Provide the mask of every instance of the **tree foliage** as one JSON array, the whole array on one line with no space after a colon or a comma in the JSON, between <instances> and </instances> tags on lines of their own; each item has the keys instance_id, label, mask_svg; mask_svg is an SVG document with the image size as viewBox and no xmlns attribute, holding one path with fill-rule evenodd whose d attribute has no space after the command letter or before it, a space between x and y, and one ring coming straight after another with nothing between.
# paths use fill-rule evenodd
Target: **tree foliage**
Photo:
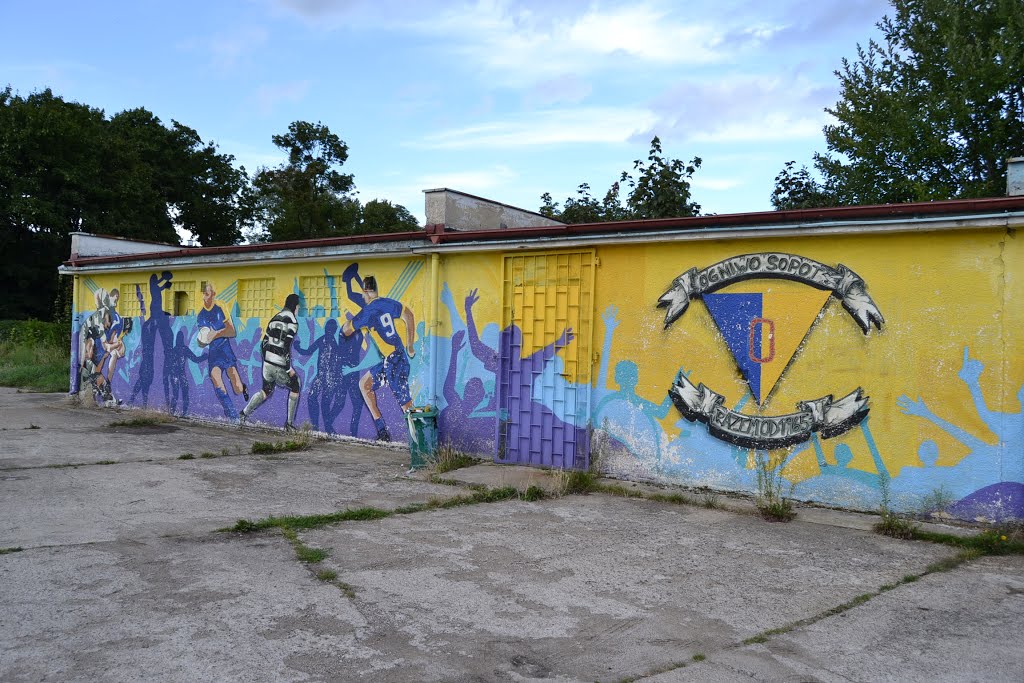
<instances>
[{"instance_id":1,"label":"tree foliage","mask_svg":"<svg viewBox=\"0 0 1024 683\"><path fill-rule=\"evenodd\" d=\"M815 155L814 165L822 180L812 182L835 203L844 205L997 196L1005 192L1006 159L1024 153L1024 4L1019 0L892 0L893 12L878 24L884 40L857 47L856 60L844 60L836 73L841 83L841 100L829 111L837 122L824 128L828 152ZM776 184L776 194L788 205L786 187ZM780 175L783 182L794 180L785 170ZM807 189L798 185L797 201Z\"/></svg>"},{"instance_id":2,"label":"tree foliage","mask_svg":"<svg viewBox=\"0 0 1024 683\"><path fill-rule=\"evenodd\" d=\"M385 200L374 200L363 206L356 197L354 176L340 172L348 157L348 146L324 124L297 121L290 124L287 134L272 136L273 143L287 154L287 160L274 168L263 168L256 173L246 203L251 213L254 227L249 237L254 241L277 241L412 230L419 227L415 217L404 207Z\"/></svg>"},{"instance_id":3,"label":"tree foliage","mask_svg":"<svg viewBox=\"0 0 1024 683\"><path fill-rule=\"evenodd\" d=\"M371 234L416 230L420 227L416 218L404 206L393 204L387 200L380 200L374 199L362 206L361 232Z\"/></svg>"},{"instance_id":4,"label":"tree foliage","mask_svg":"<svg viewBox=\"0 0 1024 683\"><path fill-rule=\"evenodd\" d=\"M692 201L690 180L702 162L698 156L686 163L678 159L664 157L660 139L654 136L647 160L634 160L632 169L636 176L625 170L600 201L590 195L590 185L582 182L577 191L577 197L568 197L562 209L549 192L541 195L542 205L539 211L545 216L567 223L583 223L654 218L682 217L699 215L701 206ZM628 188L624 203L621 197L622 187Z\"/></svg>"},{"instance_id":5,"label":"tree foliage","mask_svg":"<svg viewBox=\"0 0 1024 683\"><path fill-rule=\"evenodd\" d=\"M832 206L836 205L835 197L820 183L814 178L806 165L795 171L793 169L796 161L787 161L783 169L775 178L775 188L772 194L771 201L775 210L783 210L815 208Z\"/></svg>"},{"instance_id":6,"label":"tree foliage","mask_svg":"<svg viewBox=\"0 0 1024 683\"><path fill-rule=\"evenodd\" d=\"M313 238L351 234L356 231L359 221L359 204L355 196L353 176L339 171L348 157L348 146L324 124L297 121L290 124L287 134L272 136L273 143L287 154L287 161L275 168L260 168L253 180L252 206L255 220L263 233L260 239L275 241Z\"/></svg>"},{"instance_id":7,"label":"tree foliage","mask_svg":"<svg viewBox=\"0 0 1024 683\"><path fill-rule=\"evenodd\" d=\"M0 93L0 287L20 295L0 300L0 318L49 317L56 292L56 268L70 253L70 232L81 231L174 243L178 243L177 225L192 231L205 244L227 244L239 241L242 216L237 200L245 181L244 170L234 169L232 156L219 153L214 143L204 143L195 131L174 121L168 128L153 114L142 108L122 112L108 119L102 110L62 99L48 89L22 98L8 87Z\"/></svg>"}]
</instances>

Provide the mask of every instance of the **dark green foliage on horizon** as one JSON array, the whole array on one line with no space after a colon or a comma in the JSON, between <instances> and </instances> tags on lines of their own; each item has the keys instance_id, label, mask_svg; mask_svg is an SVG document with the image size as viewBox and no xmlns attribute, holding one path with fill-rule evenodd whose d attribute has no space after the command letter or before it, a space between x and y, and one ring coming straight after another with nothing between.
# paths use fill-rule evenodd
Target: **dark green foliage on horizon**
<instances>
[{"instance_id":1,"label":"dark green foliage on horizon","mask_svg":"<svg viewBox=\"0 0 1024 683\"><path fill-rule=\"evenodd\" d=\"M614 182L600 201L590 195L590 185L582 182L577 191L578 197L566 199L561 209L548 192L540 196L543 203L539 210L541 214L562 222L571 224L643 219L684 217L699 215L701 206L691 200L690 180L703 161L697 156L687 163L677 159L669 159L663 155L660 139L656 135L652 140L647 162L638 159L633 162L633 170L637 175L624 171L618 181ZM624 204L620 196L624 187L627 191Z\"/></svg>"},{"instance_id":2,"label":"dark green foliage on horizon","mask_svg":"<svg viewBox=\"0 0 1024 683\"><path fill-rule=\"evenodd\" d=\"M837 122L824 128L828 152L814 155L815 179L804 169L794 173L791 161L778 176L772 202L777 210L818 205L854 205L1000 196L1006 192L1006 159L1024 154L1024 4L1019 0L981 0L969 3L944 0L892 0L893 12L878 24L884 40L859 46L855 60L844 60L836 74L840 81L842 99L828 111Z\"/></svg>"},{"instance_id":3,"label":"dark green foliage on horizon","mask_svg":"<svg viewBox=\"0 0 1024 683\"><path fill-rule=\"evenodd\" d=\"M232 156L219 153L213 143L203 143L197 132L173 120L169 126L143 107L125 111L108 118L102 110L61 98L48 89L25 96L16 95L10 86L0 90L0 287L9 294L0 303L0 318L50 318L58 295L56 268L70 255L70 233L80 231L178 244L177 225L191 231L205 244L230 244L239 240L242 216L236 200L246 180L244 170L234 169Z\"/></svg>"},{"instance_id":4,"label":"dark green foliage on horizon","mask_svg":"<svg viewBox=\"0 0 1024 683\"><path fill-rule=\"evenodd\" d=\"M338 171L348 156L346 145L324 125L298 121L291 124L288 133L271 138L289 157L276 169L260 169L251 183L245 169L234 165L234 156L220 152L214 142L204 142L197 131L174 120L167 124L143 107L127 110L108 117L103 110L63 99L48 89L21 97L9 86L0 89L0 288L9 294L0 301L0 319L55 319L70 324L70 281L58 286L57 267L70 256L71 232L82 232L177 244L179 228L191 233L202 246L230 245L241 241L244 233L254 240L280 240L339 235L415 230L418 222L406 208L377 199L362 206L356 198L353 178Z\"/></svg>"}]
</instances>

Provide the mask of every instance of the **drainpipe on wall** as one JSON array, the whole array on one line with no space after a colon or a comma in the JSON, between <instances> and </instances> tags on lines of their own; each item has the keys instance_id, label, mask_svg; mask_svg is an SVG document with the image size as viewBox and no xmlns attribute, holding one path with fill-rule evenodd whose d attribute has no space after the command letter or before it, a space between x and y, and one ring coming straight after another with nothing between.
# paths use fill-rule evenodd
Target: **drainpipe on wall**
<instances>
[{"instance_id":1,"label":"drainpipe on wall","mask_svg":"<svg viewBox=\"0 0 1024 683\"><path fill-rule=\"evenodd\" d=\"M69 335L70 354L69 363L69 394L77 394L80 389L79 385L80 373L77 371L81 360L78 356L80 344L75 344L74 335L75 326L78 319L78 313L80 305L80 275L73 275L72 290L71 316Z\"/></svg>"},{"instance_id":2,"label":"drainpipe on wall","mask_svg":"<svg viewBox=\"0 0 1024 683\"><path fill-rule=\"evenodd\" d=\"M439 291L439 269L440 255L434 252L431 256L431 286L429 308L428 334L430 335L429 382L429 400L432 407L437 407L437 337L440 326L438 311Z\"/></svg>"}]
</instances>

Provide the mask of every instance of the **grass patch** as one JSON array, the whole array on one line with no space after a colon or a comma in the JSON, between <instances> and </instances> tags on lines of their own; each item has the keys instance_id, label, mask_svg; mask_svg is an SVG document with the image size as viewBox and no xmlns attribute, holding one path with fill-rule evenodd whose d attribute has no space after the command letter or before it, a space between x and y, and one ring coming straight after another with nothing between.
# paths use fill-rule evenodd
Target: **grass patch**
<instances>
[{"instance_id":1,"label":"grass patch","mask_svg":"<svg viewBox=\"0 0 1024 683\"><path fill-rule=\"evenodd\" d=\"M438 446L433 457L431 458L430 467L438 474L444 473L478 464L478 460L458 450L450 443L445 443Z\"/></svg>"},{"instance_id":2,"label":"grass patch","mask_svg":"<svg viewBox=\"0 0 1024 683\"><path fill-rule=\"evenodd\" d=\"M542 500L546 498L547 496L546 492L540 487L535 485L530 485L525 492L521 495L522 500L530 502Z\"/></svg>"},{"instance_id":3,"label":"grass patch","mask_svg":"<svg viewBox=\"0 0 1024 683\"><path fill-rule=\"evenodd\" d=\"M521 497L519 492L515 487L507 486L499 488L477 490L470 494L441 499L434 498L425 503L412 504L391 510L369 507L342 510L334 513L298 516L270 517L255 521L245 520L238 520L234 526L217 530L249 533L278 528L291 532L319 528L332 524L348 521L366 521L382 519L398 514L409 514L430 510L445 509L474 504L498 502Z\"/></svg>"},{"instance_id":4,"label":"grass patch","mask_svg":"<svg viewBox=\"0 0 1024 683\"><path fill-rule=\"evenodd\" d=\"M102 461L98 461L94 464L99 465L109 465L118 464L119 461L113 460L100 460Z\"/></svg>"},{"instance_id":5,"label":"grass patch","mask_svg":"<svg viewBox=\"0 0 1024 683\"><path fill-rule=\"evenodd\" d=\"M20 547L10 547L0 548L0 555L10 554L13 553L21 552L25 549L19 546Z\"/></svg>"},{"instance_id":6,"label":"grass patch","mask_svg":"<svg viewBox=\"0 0 1024 683\"><path fill-rule=\"evenodd\" d=\"M645 498L644 494L640 491L636 489L627 487L620 484L607 484L594 481L588 492L598 492L625 498Z\"/></svg>"},{"instance_id":7,"label":"grass patch","mask_svg":"<svg viewBox=\"0 0 1024 683\"><path fill-rule=\"evenodd\" d=\"M36 430L41 429L41 427L37 425L29 423L31 424L23 429L30 430Z\"/></svg>"},{"instance_id":8,"label":"grass patch","mask_svg":"<svg viewBox=\"0 0 1024 683\"><path fill-rule=\"evenodd\" d=\"M705 655L701 653L697 653L692 656L692 660L695 662L700 662L705 660L706 659Z\"/></svg>"},{"instance_id":9,"label":"grass patch","mask_svg":"<svg viewBox=\"0 0 1024 683\"><path fill-rule=\"evenodd\" d=\"M191 460L195 458L195 455L191 453L186 453L179 456L178 455L178 459L187 460Z\"/></svg>"},{"instance_id":10,"label":"grass patch","mask_svg":"<svg viewBox=\"0 0 1024 683\"><path fill-rule=\"evenodd\" d=\"M0 386L16 387L39 392L68 392L70 384L70 359L69 354L70 342L60 346L51 340L19 340L10 339L0 342Z\"/></svg>"},{"instance_id":11,"label":"grass patch","mask_svg":"<svg viewBox=\"0 0 1024 683\"><path fill-rule=\"evenodd\" d=\"M563 469L557 471L555 475L556 481L556 490L560 496L571 495L581 495L593 492L598 489L598 475L592 471L570 470Z\"/></svg>"},{"instance_id":12,"label":"grass patch","mask_svg":"<svg viewBox=\"0 0 1024 683\"><path fill-rule=\"evenodd\" d=\"M928 565L922 573L905 576L897 582L883 585L876 591L859 595L850 600L811 617L805 618L780 627L764 631L743 641L745 645L767 642L773 636L787 633L795 629L811 625L823 619L840 614L865 603L877 596L894 589L902 585L914 582L929 574L947 572L984 554L972 549L959 552L953 556Z\"/></svg>"},{"instance_id":13,"label":"grass patch","mask_svg":"<svg viewBox=\"0 0 1024 683\"><path fill-rule=\"evenodd\" d=\"M218 454L210 452L202 452L199 457L203 459L210 459L218 457Z\"/></svg>"},{"instance_id":14,"label":"grass patch","mask_svg":"<svg viewBox=\"0 0 1024 683\"><path fill-rule=\"evenodd\" d=\"M325 550L317 548L313 548L299 543L295 548L297 560L309 564L318 563L325 559L329 553Z\"/></svg>"},{"instance_id":15,"label":"grass patch","mask_svg":"<svg viewBox=\"0 0 1024 683\"><path fill-rule=\"evenodd\" d=\"M880 519L872 528L877 533L894 538L906 540L913 539L915 534L919 529L918 525L911 520L884 509L881 514Z\"/></svg>"},{"instance_id":16,"label":"grass patch","mask_svg":"<svg viewBox=\"0 0 1024 683\"><path fill-rule=\"evenodd\" d=\"M320 581L329 582L334 582L337 578L337 573L332 570L322 570L317 572L316 576Z\"/></svg>"},{"instance_id":17,"label":"grass patch","mask_svg":"<svg viewBox=\"0 0 1024 683\"><path fill-rule=\"evenodd\" d=\"M129 427L127 428L153 426L170 422L174 419L169 416L159 413L147 413L122 420L114 421L108 424L109 427Z\"/></svg>"},{"instance_id":18,"label":"grass patch","mask_svg":"<svg viewBox=\"0 0 1024 683\"><path fill-rule=\"evenodd\" d=\"M253 454L272 454L307 450L311 447L310 438L299 437L299 438L275 442L269 442L257 441L252 444L250 452Z\"/></svg>"}]
</instances>

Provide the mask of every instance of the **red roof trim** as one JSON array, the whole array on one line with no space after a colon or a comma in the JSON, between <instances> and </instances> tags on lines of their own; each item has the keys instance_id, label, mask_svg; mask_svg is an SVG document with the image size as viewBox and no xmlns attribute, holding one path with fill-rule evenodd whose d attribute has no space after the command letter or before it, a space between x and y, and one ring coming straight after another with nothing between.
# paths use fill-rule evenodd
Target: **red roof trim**
<instances>
[{"instance_id":1,"label":"red roof trim","mask_svg":"<svg viewBox=\"0 0 1024 683\"><path fill-rule=\"evenodd\" d=\"M170 258L232 253L244 253L404 241L428 241L433 244L473 241L511 241L537 237L579 236L593 234L641 232L664 230L692 230L774 224L865 220L947 215L951 216L1024 210L1024 196L846 207L757 212L674 218L467 231L449 231L441 224L427 225L423 231L416 231L300 240L232 246L183 248L178 250L125 255L80 258L66 261L65 265L76 266L137 261L153 258Z\"/></svg>"}]
</instances>

